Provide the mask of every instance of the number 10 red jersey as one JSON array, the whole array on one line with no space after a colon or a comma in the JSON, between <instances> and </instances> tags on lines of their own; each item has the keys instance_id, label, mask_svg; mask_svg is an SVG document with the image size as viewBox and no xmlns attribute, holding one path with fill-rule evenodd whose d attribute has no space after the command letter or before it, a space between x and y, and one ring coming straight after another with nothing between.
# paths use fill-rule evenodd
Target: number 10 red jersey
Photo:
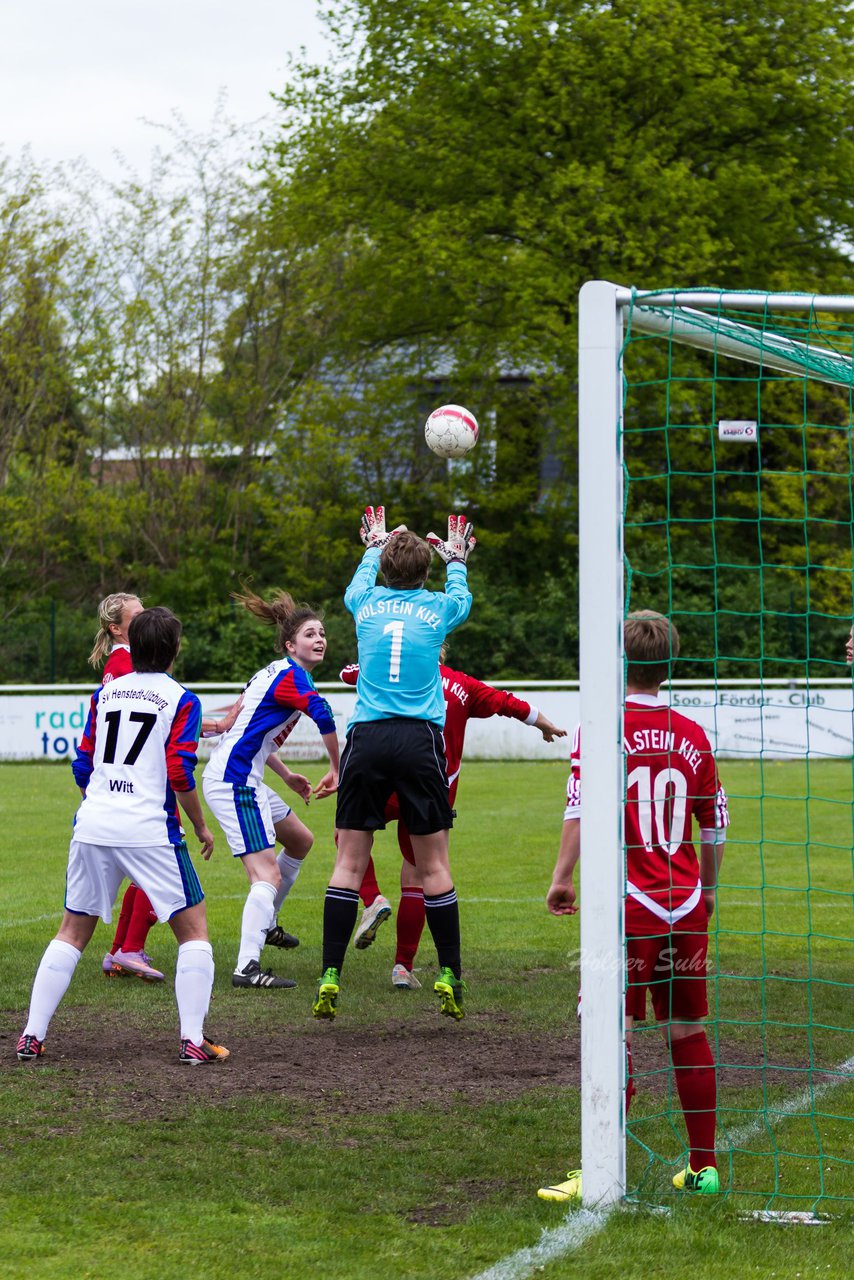
<instances>
[{"instance_id":1,"label":"number 10 red jersey","mask_svg":"<svg viewBox=\"0 0 854 1280\"><path fill-rule=\"evenodd\" d=\"M660 932L662 921L671 927L695 908L701 895L698 859L693 840L692 824L695 820L705 841L718 842L729 823L726 795L720 783L710 744L702 727L655 697L632 694L626 701L624 724L624 747L626 764L625 823L627 893L626 906L626 933ZM581 791L580 735L577 731L573 745L565 817L580 817Z\"/></svg>"}]
</instances>

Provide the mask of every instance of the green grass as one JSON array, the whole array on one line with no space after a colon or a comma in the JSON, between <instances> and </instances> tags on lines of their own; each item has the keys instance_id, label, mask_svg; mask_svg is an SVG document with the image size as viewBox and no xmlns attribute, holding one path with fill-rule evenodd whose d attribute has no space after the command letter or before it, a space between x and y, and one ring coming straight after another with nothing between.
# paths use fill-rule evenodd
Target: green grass
<instances>
[{"instance_id":1,"label":"green grass","mask_svg":"<svg viewBox=\"0 0 854 1280\"><path fill-rule=\"evenodd\" d=\"M318 1026L307 1013L317 975L323 890L333 859L331 806L315 805L307 814L317 841L282 918L303 946L264 959L300 983L293 993L236 993L229 984L246 881L220 840L211 863L201 868L218 971L210 1024L234 1051L230 1063L189 1073L174 1066L176 1022L170 989L102 979L98 965L113 932L101 924L51 1027L45 1063L19 1068L12 1055L37 961L60 916L68 835L77 797L69 770L33 765L1 766L0 943L3 989L0 1035L1 1276L181 1278L198 1266L241 1277L328 1277L333 1280L471 1276L579 1219L536 1199L536 1186L562 1177L578 1157L577 1027L573 1015L579 922L551 918L543 907L560 828L566 765L471 763L464 770L451 852L463 923L469 1015L459 1027L438 1019L427 980L433 969L429 941L421 949L423 992L397 993L389 985L394 927L386 926L369 952L348 955L337 1023ZM850 1158L854 1086L807 1068L833 1068L853 1054L851 762L765 765L724 762L733 820L712 947L719 971L709 990L721 1071L721 1164L729 1194L719 1200L684 1203L671 1195L670 1177L684 1155L683 1129L656 1031L639 1031L635 1057L641 1090L630 1115L629 1179L644 1202L667 1210L616 1213L576 1251L543 1263L546 1277L631 1277L848 1275L854 1171ZM435 1064L420 1098L396 1100L394 1052L404 1042ZM125 1045L121 1070L97 1061L85 1072L63 1048L83 1029ZM824 1227L759 1225L738 1215L765 1207L827 1211L834 1219ZM460 1055L474 1062L481 1040L494 1055L487 1091L459 1078ZM381 887L393 901L399 860L392 832L377 843ZM176 947L168 929L156 929L149 948L172 977ZM360 1064L369 1047L389 1060L373 1109L371 1077ZM526 1078L501 1073L501 1055L525 1047ZM277 1068L258 1069L249 1050L263 1040ZM813 1083L817 1104L786 1111ZM775 1123L759 1122L767 1106Z\"/></svg>"}]
</instances>

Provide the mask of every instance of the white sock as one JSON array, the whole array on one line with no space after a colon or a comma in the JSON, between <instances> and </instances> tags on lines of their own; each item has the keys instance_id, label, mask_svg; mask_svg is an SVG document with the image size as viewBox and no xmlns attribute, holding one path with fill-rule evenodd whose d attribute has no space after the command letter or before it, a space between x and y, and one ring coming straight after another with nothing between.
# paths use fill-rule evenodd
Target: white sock
<instances>
[{"instance_id":1,"label":"white sock","mask_svg":"<svg viewBox=\"0 0 854 1280\"><path fill-rule=\"evenodd\" d=\"M267 931L272 927L274 920L274 906L276 891L273 885L266 882L257 881L251 887L243 909L240 947L236 969L241 972L251 961L259 961L261 950L265 941Z\"/></svg>"},{"instance_id":2,"label":"white sock","mask_svg":"<svg viewBox=\"0 0 854 1280\"><path fill-rule=\"evenodd\" d=\"M284 848L276 858L281 876L281 884L276 894L274 904L274 917L276 917L283 903L287 897L296 879L303 864L303 860L290 856Z\"/></svg>"},{"instance_id":3,"label":"white sock","mask_svg":"<svg viewBox=\"0 0 854 1280\"><path fill-rule=\"evenodd\" d=\"M188 1039L195 1045L201 1045L204 1031L204 1022L208 1011L214 979L214 963L212 947L208 941L193 940L180 945L178 949L175 982L175 991L179 1014L181 1040Z\"/></svg>"},{"instance_id":4,"label":"white sock","mask_svg":"<svg viewBox=\"0 0 854 1280\"><path fill-rule=\"evenodd\" d=\"M47 946L34 979L28 1018L23 1034L33 1035L40 1040L44 1040L50 1022L71 981L82 952L67 942L54 939Z\"/></svg>"}]
</instances>

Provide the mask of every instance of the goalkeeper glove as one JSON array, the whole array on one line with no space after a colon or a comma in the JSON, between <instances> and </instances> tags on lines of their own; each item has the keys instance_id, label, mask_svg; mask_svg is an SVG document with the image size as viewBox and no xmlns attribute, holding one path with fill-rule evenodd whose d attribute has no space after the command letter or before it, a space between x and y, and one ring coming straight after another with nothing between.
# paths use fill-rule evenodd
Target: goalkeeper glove
<instances>
[{"instance_id":1,"label":"goalkeeper glove","mask_svg":"<svg viewBox=\"0 0 854 1280\"><path fill-rule=\"evenodd\" d=\"M462 515L450 515L448 521L448 537L446 542L433 533L427 534L426 540L432 548L447 564L456 563L465 564L470 553L477 541L473 535L473 526L466 516Z\"/></svg>"},{"instance_id":2,"label":"goalkeeper glove","mask_svg":"<svg viewBox=\"0 0 854 1280\"><path fill-rule=\"evenodd\" d=\"M366 548L373 548L382 549L395 534L407 530L404 524L387 533L385 525L385 509L382 505L377 507L367 506L361 520L360 536Z\"/></svg>"}]
</instances>

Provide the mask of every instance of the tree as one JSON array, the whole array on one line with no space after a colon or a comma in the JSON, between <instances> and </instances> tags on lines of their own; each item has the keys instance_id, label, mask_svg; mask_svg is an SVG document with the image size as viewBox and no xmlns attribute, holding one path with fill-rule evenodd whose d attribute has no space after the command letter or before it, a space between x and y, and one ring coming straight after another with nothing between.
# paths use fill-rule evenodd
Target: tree
<instances>
[{"instance_id":1,"label":"tree","mask_svg":"<svg viewBox=\"0 0 854 1280\"><path fill-rule=\"evenodd\" d=\"M343 381L355 369L377 406L407 379L422 394L436 385L481 412L493 458L457 480L476 514L482 544L473 573L484 576L506 615L518 605L518 592L540 593L560 562L565 573L564 611L574 592L576 297L586 278L610 278L651 288L698 283L733 288L850 291L854 168L851 9L843 0L773 0L763 5L727 0L430 0L354 0L337 8L334 26L344 61L327 73L304 67L301 80L280 96L282 133L266 157L271 241L301 245L302 261L313 263L311 302L327 319L326 356ZM550 487L542 483L547 462L554 472Z\"/></svg>"}]
</instances>

